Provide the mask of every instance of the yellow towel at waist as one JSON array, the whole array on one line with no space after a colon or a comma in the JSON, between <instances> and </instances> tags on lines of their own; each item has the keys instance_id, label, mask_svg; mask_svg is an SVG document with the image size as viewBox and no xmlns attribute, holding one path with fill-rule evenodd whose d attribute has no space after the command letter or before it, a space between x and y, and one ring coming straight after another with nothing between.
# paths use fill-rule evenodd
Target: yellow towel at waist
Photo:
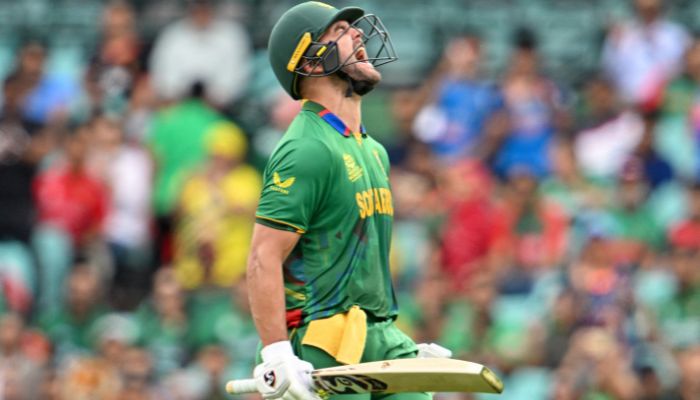
<instances>
[{"instance_id":1,"label":"yellow towel at waist","mask_svg":"<svg viewBox=\"0 0 700 400\"><path fill-rule=\"evenodd\" d=\"M311 321L308 326L301 344L317 347L323 350L335 358L335 360L342 364L354 364L359 363L363 353L365 345L367 332L367 317L364 311L357 306L353 306L350 310L345 313L337 314L327 318Z\"/></svg>"}]
</instances>

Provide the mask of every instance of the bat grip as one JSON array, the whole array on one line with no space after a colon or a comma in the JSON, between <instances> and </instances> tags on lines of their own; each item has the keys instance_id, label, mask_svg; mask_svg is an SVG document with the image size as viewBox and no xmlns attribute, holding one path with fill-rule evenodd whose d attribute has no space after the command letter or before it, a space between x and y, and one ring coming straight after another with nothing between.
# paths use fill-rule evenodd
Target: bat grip
<instances>
[{"instance_id":1,"label":"bat grip","mask_svg":"<svg viewBox=\"0 0 700 400\"><path fill-rule=\"evenodd\" d=\"M231 380L226 383L226 391L230 394L240 394L257 393L256 380L254 379L240 379L238 380Z\"/></svg>"}]
</instances>

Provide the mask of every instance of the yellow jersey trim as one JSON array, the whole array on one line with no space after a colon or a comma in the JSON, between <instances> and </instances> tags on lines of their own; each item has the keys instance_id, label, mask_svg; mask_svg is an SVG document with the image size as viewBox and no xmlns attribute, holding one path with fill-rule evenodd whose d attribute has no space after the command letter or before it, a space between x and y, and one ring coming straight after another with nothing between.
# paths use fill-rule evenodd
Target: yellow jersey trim
<instances>
[{"instance_id":1,"label":"yellow jersey trim","mask_svg":"<svg viewBox=\"0 0 700 400\"><path fill-rule=\"evenodd\" d=\"M256 215L256 218L259 218L265 220L288 226L294 228L297 232L301 234L305 233L307 232L303 229L290 223L272 218L258 215Z\"/></svg>"},{"instance_id":2,"label":"yellow jersey trim","mask_svg":"<svg viewBox=\"0 0 700 400\"><path fill-rule=\"evenodd\" d=\"M290 296L294 298L295 299L304 301L306 300L306 296L304 294L294 291L291 289L285 287L285 294Z\"/></svg>"}]
</instances>

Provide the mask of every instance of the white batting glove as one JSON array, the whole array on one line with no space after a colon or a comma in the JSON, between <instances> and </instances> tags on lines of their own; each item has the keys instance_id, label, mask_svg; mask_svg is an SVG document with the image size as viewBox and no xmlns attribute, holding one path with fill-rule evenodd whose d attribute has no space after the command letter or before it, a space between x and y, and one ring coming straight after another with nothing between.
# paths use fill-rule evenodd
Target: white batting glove
<instances>
[{"instance_id":1,"label":"white batting glove","mask_svg":"<svg viewBox=\"0 0 700 400\"><path fill-rule=\"evenodd\" d=\"M417 344L418 350L417 358L449 358L452 356L452 352L448 349L434 343L420 343L422 344Z\"/></svg>"},{"instance_id":2,"label":"white batting glove","mask_svg":"<svg viewBox=\"0 0 700 400\"><path fill-rule=\"evenodd\" d=\"M320 400L319 396L312 391L311 373L314 365L300 359L294 354L289 341L281 341L265 346L260 353L264 362L255 367L254 374L257 388L264 399L301 400Z\"/></svg>"}]
</instances>

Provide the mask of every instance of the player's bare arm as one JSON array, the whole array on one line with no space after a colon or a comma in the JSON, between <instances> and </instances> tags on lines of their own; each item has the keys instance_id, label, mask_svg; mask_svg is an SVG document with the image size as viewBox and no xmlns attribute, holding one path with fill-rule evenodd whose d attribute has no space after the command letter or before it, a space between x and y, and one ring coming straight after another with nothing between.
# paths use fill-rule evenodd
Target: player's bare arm
<instances>
[{"instance_id":1,"label":"player's bare arm","mask_svg":"<svg viewBox=\"0 0 700 400\"><path fill-rule=\"evenodd\" d=\"M301 235L297 233L271 228L257 223L254 228L247 270L247 283L249 287L249 298L252 316L263 345L264 346L277 342L286 341L288 336L285 318L285 305L282 264L297 243Z\"/></svg>"}]
</instances>

